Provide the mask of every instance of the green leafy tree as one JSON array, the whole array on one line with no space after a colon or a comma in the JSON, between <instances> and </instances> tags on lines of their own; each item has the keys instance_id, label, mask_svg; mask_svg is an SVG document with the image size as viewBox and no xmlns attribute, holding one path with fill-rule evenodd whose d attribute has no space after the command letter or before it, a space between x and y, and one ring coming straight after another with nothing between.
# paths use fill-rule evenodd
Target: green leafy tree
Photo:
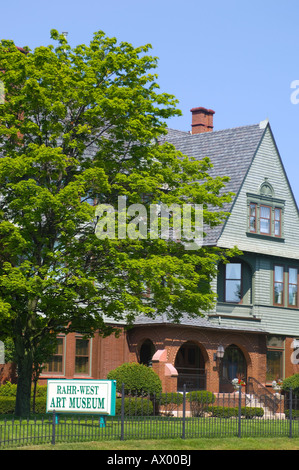
<instances>
[{"instance_id":1,"label":"green leafy tree","mask_svg":"<svg viewBox=\"0 0 299 470\"><path fill-rule=\"evenodd\" d=\"M166 132L166 119L179 114L174 96L159 92L156 73L157 59L147 54L150 46L135 48L127 43L120 43L101 32L95 33L89 44L71 48L64 36L53 30L51 36L58 46L37 47L33 52L27 48L27 54L21 53L9 39L0 42L0 64L5 91L5 102L0 107L0 189L0 336L13 338L18 369L18 383L15 414L25 416L29 414L33 362L39 347L49 335L74 331L92 335L96 331L105 336L117 331L110 320L120 320L130 325L139 314L154 316L165 312L171 321L179 321L183 313L193 316L200 315L214 304L215 296L209 282L216 275L217 262L230 255L215 248L202 247L195 251L185 251L183 243L161 239L99 238L94 234L97 222L94 207L89 204L90 198L98 204L116 204L119 196L125 196L128 204L144 202L148 208L150 203L204 204L204 223L210 226L216 225L225 217L220 207L232 197L223 190L227 178L210 178L208 173L211 165L207 158L197 162L177 152L172 145L159 143ZM150 299L143 295L149 289L151 293Z\"/></svg>"}]
</instances>

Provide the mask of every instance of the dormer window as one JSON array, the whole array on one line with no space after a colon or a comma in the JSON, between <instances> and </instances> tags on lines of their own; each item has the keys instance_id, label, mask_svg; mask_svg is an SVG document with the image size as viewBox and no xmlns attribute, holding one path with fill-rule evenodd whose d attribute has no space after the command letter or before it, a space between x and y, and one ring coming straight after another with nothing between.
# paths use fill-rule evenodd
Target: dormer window
<instances>
[{"instance_id":1,"label":"dormer window","mask_svg":"<svg viewBox=\"0 0 299 470\"><path fill-rule=\"evenodd\" d=\"M275 196L273 188L267 180L260 186L259 194L247 193L248 215L248 224L247 235L250 235L275 239L283 241L283 221L285 201L277 198Z\"/></svg>"}]
</instances>

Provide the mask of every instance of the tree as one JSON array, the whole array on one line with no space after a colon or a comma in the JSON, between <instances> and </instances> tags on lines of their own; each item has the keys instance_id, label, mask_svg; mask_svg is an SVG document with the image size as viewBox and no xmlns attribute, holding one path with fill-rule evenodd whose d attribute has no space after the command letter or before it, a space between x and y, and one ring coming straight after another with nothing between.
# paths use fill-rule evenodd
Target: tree
<instances>
[{"instance_id":1,"label":"tree","mask_svg":"<svg viewBox=\"0 0 299 470\"><path fill-rule=\"evenodd\" d=\"M15 413L22 416L29 415L33 361L39 348L50 334L77 332L92 335L96 331L105 336L118 330L106 319L121 320L130 325L139 314L153 316L166 312L170 320L179 321L183 313L193 316L200 315L214 304L215 296L209 284L215 275L219 259L225 259L231 254L215 248L202 247L195 251L186 251L182 242L157 239L96 237L95 232L98 222L90 198L98 204L116 204L119 196L125 196L127 204L143 203L149 211L152 203L177 204L203 204L204 223L210 226L217 225L226 215L219 208L232 197L223 190L227 178L209 178L210 160L195 161L179 153L169 144L160 145L160 139L166 132L166 119L179 113L173 96L159 92L156 75L152 71L157 67L157 59L148 55L149 45L137 48L127 43L120 43L101 32L96 32L89 45L80 45L71 49L64 36L53 30L50 37L59 42L57 46L39 47L23 55L10 40L3 40L0 45L0 60L5 90L5 102L0 107L0 181L1 189L0 212L0 336L9 336L14 340L18 370L18 382ZM150 299L143 295L149 288L151 293Z\"/></svg>"}]
</instances>

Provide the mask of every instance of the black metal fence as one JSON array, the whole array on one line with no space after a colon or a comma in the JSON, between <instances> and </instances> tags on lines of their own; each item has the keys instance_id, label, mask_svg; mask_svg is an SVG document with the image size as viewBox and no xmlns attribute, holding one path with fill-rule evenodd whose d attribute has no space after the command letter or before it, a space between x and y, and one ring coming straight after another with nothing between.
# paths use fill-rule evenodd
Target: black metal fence
<instances>
[{"instance_id":1,"label":"black metal fence","mask_svg":"<svg viewBox=\"0 0 299 470\"><path fill-rule=\"evenodd\" d=\"M116 413L115 417L79 416L58 415L54 412L45 419L12 420L6 419L0 421L0 448L33 444L80 441L107 440L147 439L221 437L257 437L276 436L299 437L299 400L291 391L285 396L276 395L276 401L277 405L275 409L268 409L260 398L245 393L242 389L234 393L222 394L214 394L204 391L187 392L185 385L183 393L165 394L154 396L138 396L122 394L116 401Z\"/></svg>"}]
</instances>

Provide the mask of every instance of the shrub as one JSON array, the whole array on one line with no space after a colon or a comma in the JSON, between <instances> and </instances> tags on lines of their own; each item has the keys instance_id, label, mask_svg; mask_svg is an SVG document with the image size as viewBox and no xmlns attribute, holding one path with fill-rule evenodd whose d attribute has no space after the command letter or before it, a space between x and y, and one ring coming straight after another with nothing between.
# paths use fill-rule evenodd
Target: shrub
<instances>
[{"instance_id":1,"label":"shrub","mask_svg":"<svg viewBox=\"0 0 299 470\"><path fill-rule=\"evenodd\" d=\"M16 397L17 389L17 384L13 384L10 382L6 382L5 384L0 386L0 398L1 396L12 397ZM46 397L47 395L47 385L37 385L36 390L36 397ZM33 385L31 391L31 396L33 396Z\"/></svg>"},{"instance_id":2,"label":"shrub","mask_svg":"<svg viewBox=\"0 0 299 470\"><path fill-rule=\"evenodd\" d=\"M263 417L264 413L264 412L263 408L259 407L242 407L241 410L241 415L245 417L245 418L262 417Z\"/></svg>"},{"instance_id":3,"label":"shrub","mask_svg":"<svg viewBox=\"0 0 299 470\"><path fill-rule=\"evenodd\" d=\"M160 410L167 414L172 415L172 413L177 407L183 403L183 395L179 393L161 393L160 395L156 397L156 399L160 407L162 406L164 410Z\"/></svg>"},{"instance_id":4,"label":"shrub","mask_svg":"<svg viewBox=\"0 0 299 470\"><path fill-rule=\"evenodd\" d=\"M47 385L37 385L36 390L36 398L46 398L47 396ZM32 389L31 396L33 396L33 387Z\"/></svg>"},{"instance_id":5,"label":"shrub","mask_svg":"<svg viewBox=\"0 0 299 470\"><path fill-rule=\"evenodd\" d=\"M229 407L218 406L214 407L208 407L208 411L210 412L212 417L227 418L233 417L237 417L238 415L238 408L236 407Z\"/></svg>"},{"instance_id":6,"label":"shrub","mask_svg":"<svg viewBox=\"0 0 299 470\"><path fill-rule=\"evenodd\" d=\"M15 410L15 397L7 396L0 396L0 415L3 414L13 414Z\"/></svg>"},{"instance_id":7,"label":"shrub","mask_svg":"<svg viewBox=\"0 0 299 470\"><path fill-rule=\"evenodd\" d=\"M37 397L35 401L35 413L46 413L46 397Z\"/></svg>"},{"instance_id":8,"label":"shrub","mask_svg":"<svg viewBox=\"0 0 299 470\"><path fill-rule=\"evenodd\" d=\"M238 407L224 407L220 406L218 407L209 407L208 410L211 414L211 416L216 417L223 418L238 417L239 413ZM241 407L241 416L245 417L246 418L261 417L265 414L263 408L257 407Z\"/></svg>"},{"instance_id":9,"label":"shrub","mask_svg":"<svg viewBox=\"0 0 299 470\"><path fill-rule=\"evenodd\" d=\"M17 387L17 385L10 382L6 382L5 384L0 386L0 396L3 397L16 397Z\"/></svg>"},{"instance_id":10,"label":"shrub","mask_svg":"<svg viewBox=\"0 0 299 470\"><path fill-rule=\"evenodd\" d=\"M297 396L299 396L299 373L297 373L283 380L282 389L283 390L287 392L292 388L293 393Z\"/></svg>"},{"instance_id":11,"label":"shrub","mask_svg":"<svg viewBox=\"0 0 299 470\"><path fill-rule=\"evenodd\" d=\"M6 382L5 384L0 386L0 414L13 414L15 410L15 404L17 388L17 384L11 384L10 382ZM47 389L47 385L37 385L36 392L35 409L35 413L46 413L46 403ZM33 388L32 386L31 395L31 399L33 396ZM32 408L32 401L31 406Z\"/></svg>"},{"instance_id":12,"label":"shrub","mask_svg":"<svg viewBox=\"0 0 299 470\"><path fill-rule=\"evenodd\" d=\"M299 419L299 410L293 410L292 408L292 419ZM290 411L289 409L285 409L285 414L286 418L290 418Z\"/></svg>"},{"instance_id":13,"label":"shrub","mask_svg":"<svg viewBox=\"0 0 299 470\"><path fill-rule=\"evenodd\" d=\"M148 399L144 399L140 397L125 397L124 400L124 412L125 416L149 416L153 414L153 405L152 401ZM121 416L121 403L122 401L120 397L116 401L116 415Z\"/></svg>"},{"instance_id":14,"label":"shrub","mask_svg":"<svg viewBox=\"0 0 299 470\"><path fill-rule=\"evenodd\" d=\"M15 397L7 396L0 396L0 415L3 414L14 414L15 410ZM46 411L46 398L44 397L37 397L35 403L35 413L45 413Z\"/></svg>"},{"instance_id":15,"label":"shrub","mask_svg":"<svg viewBox=\"0 0 299 470\"><path fill-rule=\"evenodd\" d=\"M208 391L193 391L187 393L186 396L187 401L190 402L190 407L192 414L192 416L202 416L203 413L208 410L208 405L212 404L214 403L216 398L215 397L213 393Z\"/></svg>"},{"instance_id":16,"label":"shrub","mask_svg":"<svg viewBox=\"0 0 299 470\"><path fill-rule=\"evenodd\" d=\"M119 393L122 389L122 383L124 383L126 395L131 392L136 394L139 396L144 396L147 394L159 394L162 390L161 380L158 375L150 368L144 365L136 363L125 363L108 373L107 378L109 380L116 380L116 388Z\"/></svg>"},{"instance_id":17,"label":"shrub","mask_svg":"<svg viewBox=\"0 0 299 470\"><path fill-rule=\"evenodd\" d=\"M161 393L160 395L155 398L159 401L160 406L161 405L163 405L165 406L173 404L177 406L183 403L183 395L179 393Z\"/></svg>"},{"instance_id":18,"label":"shrub","mask_svg":"<svg viewBox=\"0 0 299 470\"><path fill-rule=\"evenodd\" d=\"M205 403L214 403L216 399L214 394L211 392L203 390L204 391L196 391L188 392L186 395L187 400L190 401L199 401Z\"/></svg>"}]
</instances>

